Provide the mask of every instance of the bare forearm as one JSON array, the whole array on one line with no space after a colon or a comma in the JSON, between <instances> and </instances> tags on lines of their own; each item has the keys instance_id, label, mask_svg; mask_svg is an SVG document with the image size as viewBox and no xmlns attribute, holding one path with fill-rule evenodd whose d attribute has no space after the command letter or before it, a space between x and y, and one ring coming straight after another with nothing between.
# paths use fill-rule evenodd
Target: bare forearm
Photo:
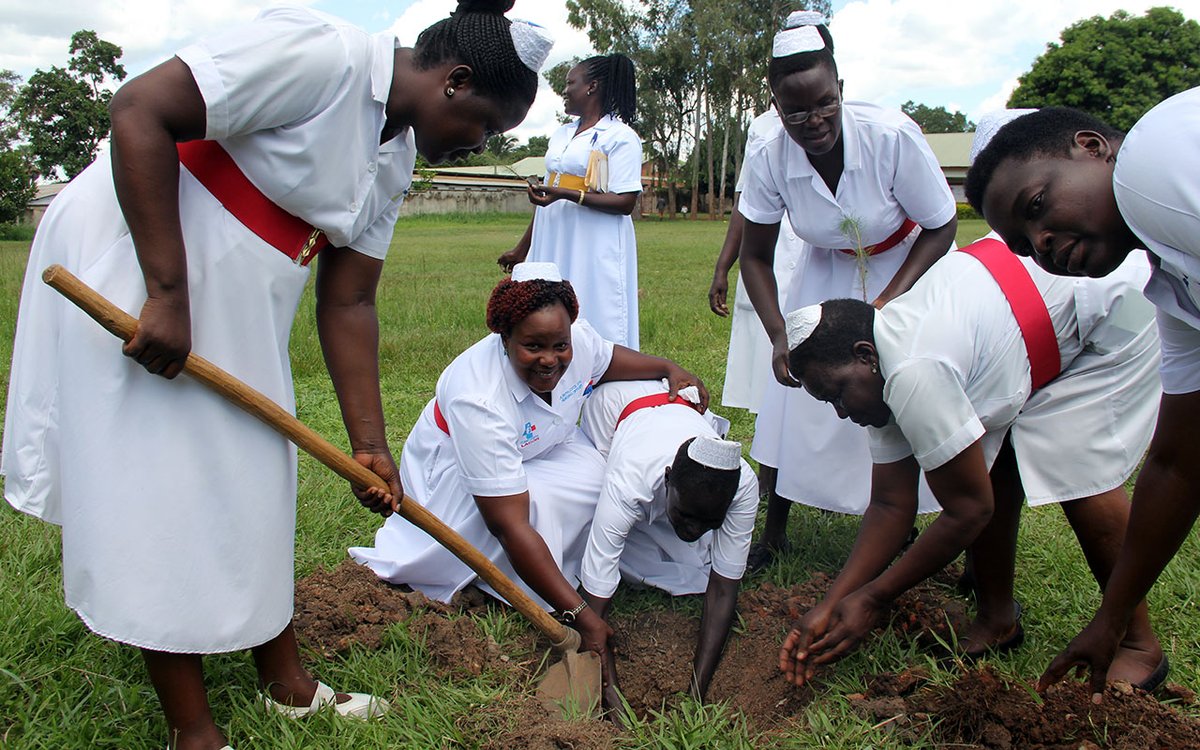
<instances>
[{"instance_id":1,"label":"bare forearm","mask_svg":"<svg viewBox=\"0 0 1200 750\"><path fill-rule=\"evenodd\" d=\"M557 610L572 610L581 602L581 596L562 574L544 540L529 523L511 523L500 529L493 529L513 567L521 579L541 597ZM589 613L601 617L600 613Z\"/></svg>"},{"instance_id":2,"label":"bare forearm","mask_svg":"<svg viewBox=\"0 0 1200 750\"><path fill-rule=\"evenodd\" d=\"M912 547L889 568L868 585L874 597L879 601L892 602L904 592L938 572L960 555L969 543L976 538L986 524L986 517L964 517L943 512L927 529L922 532ZM897 529L902 537L894 549L898 549L907 533L907 529Z\"/></svg>"},{"instance_id":3,"label":"bare forearm","mask_svg":"<svg viewBox=\"0 0 1200 750\"><path fill-rule=\"evenodd\" d=\"M734 263L738 261L744 230L745 220L741 213L735 209L737 200L735 196L735 207L730 219L725 239L716 261L714 271L715 275L727 276Z\"/></svg>"},{"instance_id":4,"label":"bare forearm","mask_svg":"<svg viewBox=\"0 0 1200 750\"><path fill-rule=\"evenodd\" d=\"M703 700L721 658L735 614L739 581L726 578L715 573L710 573L701 620L699 638L694 659L691 689L696 699Z\"/></svg>"},{"instance_id":5,"label":"bare forearm","mask_svg":"<svg viewBox=\"0 0 1200 750\"><path fill-rule=\"evenodd\" d=\"M877 299L878 304L882 305L909 290L916 282L935 262L946 254L954 240L957 227L957 218L953 218L946 224L936 229L922 229L904 262Z\"/></svg>"},{"instance_id":6,"label":"bare forearm","mask_svg":"<svg viewBox=\"0 0 1200 750\"><path fill-rule=\"evenodd\" d=\"M352 449L357 452L375 452L387 449L386 430L381 398L378 356L379 327L375 303L372 299L351 304L327 302L317 305L317 327L324 357L339 404Z\"/></svg>"}]
</instances>

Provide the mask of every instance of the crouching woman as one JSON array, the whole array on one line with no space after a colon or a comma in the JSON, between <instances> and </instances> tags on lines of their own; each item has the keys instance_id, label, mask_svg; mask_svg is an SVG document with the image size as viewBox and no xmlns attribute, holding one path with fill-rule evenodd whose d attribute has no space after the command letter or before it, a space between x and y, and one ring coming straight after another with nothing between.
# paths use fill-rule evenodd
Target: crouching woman
<instances>
[{"instance_id":1,"label":"crouching woman","mask_svg":"<svg viewBox=\"0 0 1200 750\"><path fill-rule=\"evenodd\" d=\"M578 313L578 302L570 282L564 281L554 263L522 263L493 290L487 309L487 324L492 333L457 357L439 377L434 395L410 433L399 466L405 489L411 497L461 534L546 609L574 622L586 647L601 654L609 631L602 618L588 610L575 585L604 474L604 459L577 427L582 406L596 384L617 380L668 379L672 399L681 388L697 385L705 408L709 397L701 381L669 360L648 356L604 340ZM442 602L476 579L474 572L424 532L394 516L376 533L375 548L351 548L350 554L389 582L407 584ZM480 581L483 590L498 595Z\"/></svg>"}]
</instances>

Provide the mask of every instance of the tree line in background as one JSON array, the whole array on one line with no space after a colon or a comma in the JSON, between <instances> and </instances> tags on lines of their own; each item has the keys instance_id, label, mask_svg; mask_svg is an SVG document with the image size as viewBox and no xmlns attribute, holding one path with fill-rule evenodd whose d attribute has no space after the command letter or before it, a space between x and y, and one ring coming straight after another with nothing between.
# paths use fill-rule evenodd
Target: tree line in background
<instances>
[{"instance_id":1,"label":"tree line in background","mask_svg":"<svg viewBox=\"0 0 1200 750\"><path fill-rule=\"evenodd\" d=\"M593 47L604 54L619 52L632 57L638 69L638 132L642 137L664 207L672 216L683 207L694 219L703 209L714 217L725 216L739 174L750 120L770 105L766 74L773 34L791 11L804 8L829 14L829 0L566 0L571 25L586 31ZM1138 17L1120 10L1107 18L1095 16L1070 25L1021 78L1007 105L1011 107L1073 106L1125 130L1160 100L1200 84L1200 24L1169 8L1159 6ZM96 150L109 131L108 105L114 85L126 78L121 48L84 29L71 36L68 66L36 71L24 84L14 72L0 69L0 225L19 220L40 182L73 178L95 158ZM549 138L537 135L521 146L513 136L501 134L488 140L486 152L467 161L476 164L510 164L524 157L544 155ZM975 128L963 113L908 101L901 108L927 132L969 132ZM545 72L548 82L561 95L567 71L576 61L568 61Z\"/></svg>"}]
</instances>

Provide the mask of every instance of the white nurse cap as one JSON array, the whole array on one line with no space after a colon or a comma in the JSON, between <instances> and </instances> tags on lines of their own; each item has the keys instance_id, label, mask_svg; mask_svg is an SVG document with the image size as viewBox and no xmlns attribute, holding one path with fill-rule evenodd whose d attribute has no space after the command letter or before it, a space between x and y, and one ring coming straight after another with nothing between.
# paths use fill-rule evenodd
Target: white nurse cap
<instances>
[{"instance_id":1,"label":"white nurse cap","mask_svg":"<svg viewBox=\"0 0 1200 750\"><path fill-rule=\"evenodd\" d=\"M559 268L554 262L522 262L514 266L511 277L513 281L520 282L535 280L543 280L555 282L563 281Z\"/></svg>"},{"instance_id":2,"label":"white nurse cap","mask_svg":"<svg viewBox=\"0 0 1200 750\"><path fill-rule=\"evenodd\" d=\"M701 465L715 469L728 470L735 470L740 467L741 453L741 444L734 441L728 441L709 436L697 436L688 447L687 453L689 457Z\"/></svg>"},{"instance_id":3,"label":"white nurse cap","mask_svg":"<svg viewBox=\"0 0 1200 750\"><path fill-rule=\"evenodd\" d=\"M774 38L772 54L774 58L782 58L797 54L825 49L826 45L816 26L826 24L826 19L822 14L810 11L798 11L789 15L784 28Z\"/></svg>"},{"instance_id":4,"label":"white nurse cap","mask_svg":"<svg viewBox=\"0 0 1200 750\"><path fill-rule=\"evenodd\" d=\"M510 31L516 52L521 60L528 68L536 73L540 70L547 58L554 43L554 39L546 29L539 25L525 20L513 19L510 26Z\"/></svg>"},{"instance_id":5,"label":"white nurse cap","mask_svg":"<svg viewBox=\"0 0 1200 750\"><path fill-rule=\"evenodd\" d=\"M1036 109L1006 109L986 113L980 119L976 128L970 151L969 162L973 163L979 154L988 144L1002 126L1022 116L1036 112Z\"/></svg>"},{"instance_id":6,"label":"white nurse cap","mask_svg":"<svg viewBox=\"0 0 1200 750\"><path fill-rule=\"evenodd\" d=\"M794 349L808 339L818 326L822 318L822 308L820 304L814 304L793 311L787 314L785 321L788 348L789 352Z\"/></svg>"}]
</instances>

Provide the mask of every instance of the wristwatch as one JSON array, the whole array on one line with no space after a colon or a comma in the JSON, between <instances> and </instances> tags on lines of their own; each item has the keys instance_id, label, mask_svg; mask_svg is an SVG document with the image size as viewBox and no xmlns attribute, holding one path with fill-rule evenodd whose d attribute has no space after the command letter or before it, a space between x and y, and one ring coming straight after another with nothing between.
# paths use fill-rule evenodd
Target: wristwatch
<instances>
[{"instance_id":1,"label":"wristwatch","mask_svg":"<svg viewBox=\"0 0 1200 750\"><path fill-rule=\"evenodd\" d=\"M555 619L566 625L570 625L574 624L578 616L584 609L588 607L586 600L582 600L575 608L568 610L560 610L554 614Z\"/></svg>"}]
</instances>

